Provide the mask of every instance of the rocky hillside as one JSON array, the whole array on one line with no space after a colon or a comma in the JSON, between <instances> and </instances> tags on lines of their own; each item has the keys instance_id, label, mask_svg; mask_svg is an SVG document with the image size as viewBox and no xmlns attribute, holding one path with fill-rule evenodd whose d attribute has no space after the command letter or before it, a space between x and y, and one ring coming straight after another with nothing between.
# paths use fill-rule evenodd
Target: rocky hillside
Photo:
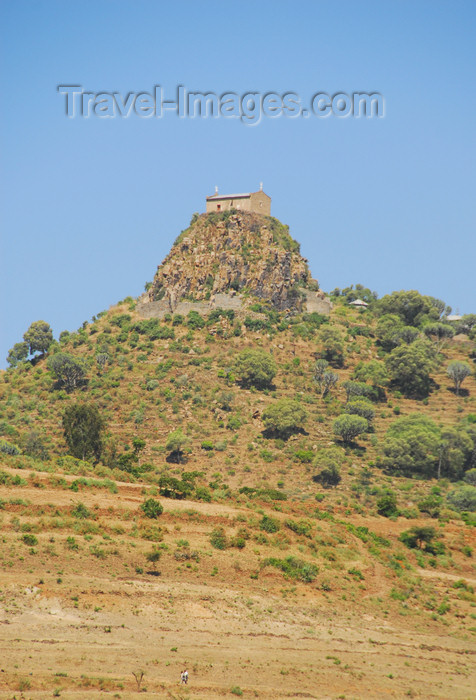
<instances>
[{"instance_id":1,"label":"rocky hillside","mask_svg":"<svg viewBox=\"0 0 476 700\"><path fill-rule=\"evenodd\" d=\"M311 276L306 259L299 254L299 244L290 237L287 227L274 218L246 212L231 211L221 214L195 215L189 228L181 233L168 255L159 267L148 293L151 301L169 299L172 309L177 302L184 300L206 300L218 293L235 293L250 294L270 303L275 310L301 309L304 297L301 289L318 290L318 284Z\"/></svg>"},{"instance_id":2,"label":"rocky hillside","mask_svg":"<svg viewBox=\"0 0 476 700\"><path fill-rule=\"evenodd\" d=\"M235 695L271 700L299 697L414 697L467 699L474 685L476 470L476 314L450 320L445 303L410 290L382 297L361 286L333 290L330 314L299 310L300 293L315 294L307 265L284 226L272 218L233 213L195 217L161 266L150 291L152 299L172 296L211 303L180 303L161 317L144 318L136 300L129 297L71 333L63 331L56 342L48 322L36 321L9 353L10 368L0 374L0 524L2 528L0 612L4 635L0 697L100 699L108 692L116 697L186 698L177 688L180 671L189 667L192 697L213 700ZM239 310L219 307L220 297L235 293L244 303ZM357 296L369 304L364 310L350 304ZM278 311L295 302L294 313Z\"/></svg>"}]
</instances>

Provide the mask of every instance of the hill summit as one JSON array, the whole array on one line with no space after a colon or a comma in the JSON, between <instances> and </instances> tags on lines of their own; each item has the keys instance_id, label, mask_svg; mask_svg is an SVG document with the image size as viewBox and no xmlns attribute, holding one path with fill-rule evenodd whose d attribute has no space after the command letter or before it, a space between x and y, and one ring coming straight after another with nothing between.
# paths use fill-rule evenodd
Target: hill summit
<instances>
[{"instance_id":1,"label":"hill summit","mask_svg":"<svg viewBox=\"0 0 476 700\"><path fill-rule=\"evenodd\" d=\"M330 303L320 291L318 282L312 278L306 259L300 255L300 245L290 236L288 227L272 217L244 211L230 210L222 213L195 214L189 227L178 236L170 252L160 266L146 295L142 298L139 311L149 316L182 310L177 306L185 304L184 311L194 308L202 312L215 306L237 309L259 299L278 311L290 310L329 313Z\"/></svg>"}]
</instances>

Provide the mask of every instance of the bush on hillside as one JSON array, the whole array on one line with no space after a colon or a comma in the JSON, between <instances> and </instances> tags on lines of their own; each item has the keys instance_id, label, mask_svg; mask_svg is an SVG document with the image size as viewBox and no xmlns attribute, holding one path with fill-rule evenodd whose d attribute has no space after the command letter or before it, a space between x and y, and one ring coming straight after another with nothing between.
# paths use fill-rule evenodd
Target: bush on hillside
<instances>
[{"instance_id":1,"label":"bush on hillside","mask_svg":"<svg viewBox=\"0 0 476 700\"><path fill-rule=\"evenodd\" d=\"M346 393L346 401L348 402L352 399L358 397L369 397L372 393L372 387L365 383L366 382L358 381L347 380L340 385L343 387Z\"/></svg>"},{"instance_id":2,"label":"bush on hillside","mask_svg":"<svg viewBox=\"0 0 476 700\"><path fill-rule=\"evenodd\" d=\"M396 494L391 491L386 491L377 501L377 511L379 515L386 517L392 517L398 515L397 498Z\"/></svg>"},{"instance_id":3,"label":"bush on hillside","mask_svg":"<svg viewBox=\"0 0 476 700\"><path fill-rule=\"evenodd\" d=\"M48 358L47 367L58 381L59 385L65 387L67 391L72 391L80 385L84 380L86 375L87 367L86 361L81 358L77 358L67 353L59 352Z\"/></svg>"},{"instance_id":4,"label":"bush on hillside","mask_svg":"<svg viewBox=\"0 0 476 700\"><path fill-rule=\"evenodd\" d=\"M367 362L359 362L356 366L352 377L360 383L364 383L368 390L362 392L364 395L377 400L385 400L385 387L388 385L389 379L388 373L384 364L377 360L371 360Z\"/></svg>"},{"instance_id":5,"label":"bush on hillside","mask_svg":"<svg viewBox=\"0 0 476 700\"><path fill-rule=\"evenodd\" d=\"M453 380L454 384L454 390L457 396L459 395L461 386L463 382L467 377L471 375L472 370L469 364L465 362L455 361L451 361L448 366L447 371L448 376Z\"/></svg>"},{"instance_id":6,"label":"bush on hillside","mask_svg":"<svg viewBox=\"0 0 476 700\"><path fill-rule=\"evenodd\" d=\"M316 577L319 571L318 567L314 564L309 563L295 557L290 556L283 559L279 559L272 557L264 560L260 566L262 569L268 566L272 566L281 570L284 574L286 578L295 579L305 582L312 582Z\"/></svg>"},{"instance_id":7,"label":"bush on hillside","mask_svg":"<svg viewBox=\"0 0 476 700\"><path fill-rule=\"evenodd\" d=\"M430 372L434 369L435 352L428 340L418 340L411 344L398 346L385 358L385 364L393 386L401 391L407 398L423 398L428 395L431 385Z\"/></svg>"},{"instance_id":8,"label":"bush on hillside","mask_svg":"<svg viewBox=\"0 0 476 700\"><path fill-rule=\"evenodd\" d=\"M144 501L141 505L141 509L146 517L152 519L157 519L163 512L163 507L160 502L153 498L149 498Z\"/></svg>"},{"instance_id":9,"label":"bush on hillside","mask_svg":"<svg viewBox=\"0 0 476 700\"><path fill-rule=\"evenodd\" d=\"M462 424L455 427L440 429L432 419L416 413L398 419L388 429L381 448L381 454L378 459L378 465L384 469L410 475L417 475L427 477L437 477L444 476L452 478L459 478L470 465L473 452L476 445L476 433L468 432L468 426Z\"/></svg>"},{"instance_id":10,"label":"bush on hillside","mask_svg":"<svg viewBox=\"0 0 476 700\"><path fill-rule=\"evenodd\" d=\"M417 328L405 325L398 315L394 314L385 314L378 321L376 330L376 334L378 345L388 352L397 347L403 344L411 344L418 338L420 334Z\"/></svg>"},{"instance_id":11,"label":"bush on hillside","mask_svg":"<svg viewBox=\"0 0 476 700\"><path fill-rule=\"evenodd\" d=\"M166 443L166 449L169 454L168 457L168 461L180 463L183 459L184 453L188 448L190 444L190 440L183 432L180 428L177 429L169 434Z\"/></svg>"},{"instance_id":12,"label":"bush on hillside","mask_svg":"<svg viewBox=\"0 0 476 700\"><path fill-rule=\"evenodd\" d=\"M307 413L303 406L298 402L290 399L283 398L272 404L264 411L262 416L265 428L273 434L286 439L292 434L301 431L307 418Z\"/></svg>"},{"instance_id":13,"label":"bush on hillside","mask_svg":"<svg viewBox=\"0 0 476 700\"><path fill-rule=\"evenodd\" d=\"M468 470L465 475L464 477L464 481L469 484L473 486L476 486L476 468L471 468L473 469Z\"/></svg>"},{"instance_id":14,"label":"bush on hillside","mask_svg":"<svg viewBox=\"0 0 476 700\"><path fill-rule=\"evenodd\" d=\"M447 500L451 507L459 511L470 511L472 512L476 510L476 487L468 484L460 487L448 493Z\"/></svg>"},{"instance_id":15,"label":"bush on hillside","mask_svg":"<svg viewBox=\"0 0 476 700\"><path fill-rule=\"evenodd\" d=\"M436 529L432 526L415 526L401 533L399 540L409 548L416 549L416 548L421 549L430 554L443 554L445 549L443 543L439 542L434 542L437 536Z\"/></svg>"},{"instance_id":16,"label":"bush on hillside","mask_svg":"<svg viewBox=\"0 0 476 700\"><path fill-rule=\"evenodd\" d=\"M333 430L334 434L340 437L344 443L349 444L353 442L357 436L367 431L369 426L368 420L358 415L343 414L336 419L333 424Z\"/></svg>"},{"instance_id":17,"label":"bush on hillside","mask_svg":"<svg viewBox=\"0 0 476 700\"><path fill-rule=\"evenodd\" d=\"M326 488L337 485L341 480L340 471L340 467L343 461L343 452L340 448L334 447L332 448L320 449L317 453L313 463L314 468L319 469L318 473L312 477L314 482L322 484Z\"/></svg>"},{"instance_id":18,"label":"bush on hillside","mask_svg":"<svg viewBox=\"0 0 476 700\"><path fill-rule=\"evenodd\" d=\"M236 375L242 384L247 387L253 386L257 388L266 388L270 386L277 370L276 364L272 356L264 351L260 350L256 350L246 349L238 354L235 364L235 371Z\"/></svg>"},{"instance_id":19,"label":"bush on hillside","mask_svg":"<svg viewBox=\"0 0 476 700\"><path fill-rule=\"evenodd\" d=\"M320 350L321 359L325 360L334 367L342 367L344 363L344 340L341 331L337 328L330 326L326 326L320 330L319 337L321 352Z\"/></svg>"},{"instance_id":20,"label":"bush on hillside","mask_svg":"<svg viewBox=\"0 0 476 700\"><path fill-rule=\"evenodd\" d=\"M274 533L280 530L281 526L279 520L268 515L264 515L261 520L259 525L260 529L268 533Z\"/></svg>"},{"instance_id":21,"label":"bush on hillside","mask_svg":"<svg viewBox=\"0 0 476 700\"><path fill-rule=\"evenodd\" d=\"M356 415L364 418L368 421L369 425L373 420L375 416L375 410L371 402L363 397L355 398L348 402L344 408L344 412L351 415Z\"/></svg>"},{"instance_id":22,"label":"bush on hillside","mask_svg":"<svg viewBox=\"0 0 476 700\"><path fill-rule=\"evenodd\" d=\"M13 456L18 455L22 452L21 451L18 446L5 440L0 440L0 453Z\"/></svg>"},{"instance_id":23,"label":"bush on hillside","mask_svg":"<svg viewBox=\"0 0 476 700\"><path fill-rule=\"evenodd\" d=\"M103 446L102 436L105 428L105 423L96 405L80 403L82 404L72 404L65 409L62 420L64 435L67 444L71 455L79 459L84 460L94 459L96 462L100 459Z\"/></svg>"},{"instance_id":24,"label":"bush on hillside","mask_svg":"<svg viewBox=\"0 0 476 700\"><path fill-rule=\"evenodd\" d=\"M438 352L440 352L445 342L453 337L455 333L454 329L450 324L437 322L438 323L429 323L424 326L423 329L424 334L434 343Z\"/></svg>"}]
</instances>

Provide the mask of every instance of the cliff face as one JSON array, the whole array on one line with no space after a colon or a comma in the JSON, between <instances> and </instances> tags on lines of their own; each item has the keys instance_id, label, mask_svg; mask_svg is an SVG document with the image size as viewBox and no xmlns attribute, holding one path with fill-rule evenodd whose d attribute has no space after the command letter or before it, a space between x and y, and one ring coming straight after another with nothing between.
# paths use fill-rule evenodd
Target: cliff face
<instances>
[{"instance_id":1,"label":"cliff face","mask_svg":"<svg viewBox=\"0 0 476 700\"><path fill-rule=\"evenodd\" d=\"M169 254L159 267L148 293L149 301L167 300L173 309L179 301L205 301L220 293L250 295L270 303L275 310L301 309L305 303L305 290L318 290L318 284L311 276L306 260L299 254L299 244L291 238L286 227L274 218L246 212L225 212L221 214L206 214L194 217L190 226L178 237Z\"/></svg>"}]
</instances>

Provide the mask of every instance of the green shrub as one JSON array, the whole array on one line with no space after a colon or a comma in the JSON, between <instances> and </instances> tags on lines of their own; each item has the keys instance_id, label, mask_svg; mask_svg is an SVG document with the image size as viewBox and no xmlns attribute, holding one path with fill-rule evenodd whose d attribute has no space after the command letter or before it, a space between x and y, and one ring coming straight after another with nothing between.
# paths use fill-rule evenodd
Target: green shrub
<instances>
[{"instance_id":1,"label":"green shrub","mask_svg":"<svg viewBox=\"0 0 476 700\"><path fill-rule=\"evenodd\" d=\"M399 540L409 548L417 548L421 549L423 548L427 551L427 547L431 544L436 537L436 529L432 526L415 526L401 533Z\"/></svg>"},{"instance_id":2,"label":"green shrub","mask_svg":"<svg viewBox=\"0 0 476 700\"><path fill-rule=\"evenodd\" d=\"M98 461L101 455L103 446L103 440L102 438L105 427L105 422L97 406L93 404L76 403L70 405L65 409L62 420L64 435L66 441L71 455L79 459L86 460L91 458Z\"/></svg>"},{"instance_id":3,"label":"green shrub","mask_svg":"<svg viewBox=\"0 0 476 700\"><path fill-rule=\"evenodd\" d=\"M348 569L348 573L353 576L359 580L364 580L364 576L360 569L356 568L357 567L353 567Z\"/></svg>"},{"instance_id":4,"label":"green shrub","mask_svg":"<svg viewBox=\"0 0 476 700\"><path fill-rule=\"evenodd\" d=\"M370 424L375 416L375 410L371 402L363 397L351 399L344 408L344 412L351 415L356 415L365 418Z\"/></svg>"},{"instance_id":5,"label":"green shrub","mask_svg":"<svg viewBox=\"0 0 476 700\"><path fill-rule=\"evenodd\" d=\"M314 565L292 556L290 556L283 560L275 558L268 558L261 564L261 568L268 566L272 566L281 570L287 578L296 579L306 582L312 582L316 577L319 571L318 567Z\"/></svg>"},{"instance_id":6,"label":"green shrub","mask_svg":"<svg viewBox=\"0 0 476 700\"><path fill-rule=\"evenodd\" d=\"M216 527L212 532L210 536L210 542L213 547L220 550L225 550L229 545L227 537L225 531L223 527Z\"/></svg>"},{"instance_id":7,"label":"green shrub","mask_svg":"<svg viewBox=\"0 0 476 700\"><path fill-rule=\"evenodd\" d=\"M313 466L320 469L318 473L312 477L313 481L321 484L326 487L335 486L341 481L340 469L343 459L343 452L340 448L334 447L332 448L322 448L317 453L314 461Z\"/></svg>"},{"instance_id":8,"label":"green shrub","mask_svg":"<svg viewBox=\"0 0 476 700\"><path fill-rule=\"evenodd\" d=\"M377 510L379 514L385 517L390 517L398 515L397 498L396 493L389 491L382 495L377 501Z\"/></svg>"},{"instance_id":9,"label":"green shrub","mask_svg":"<svg viewBox=\"0 0 476 700\"><path fill-rule=\"evenodd\" d=\"M451 507L452 507L459 511L468 511L472 512L476 510L476 486L464 485L452 491L447 494L447 500Z\"/></svg>"},{"instance_id":10,"label":"green shrub","mask_svg":"<svg viewBox=\"0 0 476 700\"><path fill-rule=\"evenodd\" d=\"M426 340L417 340L409 345L404 344L392 350L385 360L385 364L393 386L401 390L404 395L410 398L423 398L427 396L431 387L430 374L434 367L435 355L435 348Z\"/></svg>"},{"instance_id":11,"label":"green shrub","mask_svg":"<svg viewBox=\"0 0 476 700\"><path fill-rule=\"evenodd\" d=\"M277 370L276 363L271 355L261 350L255 350L247 349L239 353L235 365L235 371L237 376L243 385L248 386L253 386L257 388L266 388L270 386Z\"/></svg>"},{"instance_id":12,"label":"green shrub","mask_svg":"<svg viewBox=\"0 0 476 700\"><path fill-rule=\"evenodd\" d=\"M81 502L80 502L72 509L71 514L75 517L79 519L87 519L92 518L92 515L88 508Z\"/></svg>"},{"instance_id":13,"label":"green shrub","mask_svg":"<svg viewBox=\"0 0 476 700\"><path fill-rule=\"evenodd\" d=\"M283 398L268 407L263 413L262 417L266 429L275 435L286 439L291 435L302 430L307 418L307 413L300 403L291 399Z\"/></svg>"},{"instance_id":14,"label":"green shrub","mask_svg":"<svg viewBox=\"0 0 476 700\"><path fill-rule=\"evenodd\" d=\"M334 434L340 437L344 443L349 444L353 442L358 435L367 431L369 426L368 421L364 418L358 415L353 415L343 414L336 419L333 424L333 430Z\"/></svg>"},{"instance_id":15,"label":"green shrub","mask_svg":"<svg viewBox=\"0 0 476 700\"><path fill-rule=\"evenodd\" d=\"M149 498L142 503L140 507L146 517L152 519L157 519L163 512L163 506L158 501L153 498Z\"/></svg>"},{"instance_id":16,"label":"green shrub","mask_svg":"<svg viewBox=\"0 0 476 700\"><path fill-rule=\"evenodd\" d=\"M174 477L168 476L164 474L159 479L159 487L161 495L167 498L181 499L189 497L192 493L194 488L193 481L187 480L180 480Z\"/></svg>"},{"instance_id":17,"label":"green shrub","mask_svg":"<svg viewBox=\"0 0 476 700\"><path fill-rule=\"evenodd\" d=\"M291 520L285 520L285 526L290 529L297 534L309 537L312 529L312 525L308 522L302 520L298 522Z\"/></svg>"},{"instance_id":18,"label":"green shrub","mask_svg":"<svg viewBox=\"0 0 476 700\"><path fill-rule=\"evenodd\" d=\"M206 487L202 486L198 486L195 490L195 498L202 501L207 502L211 502L212 498L212 496L210 490Z\"/></svg>"},{"instance_id":19,"label":"green shrub","mask_svg":"<svg viewBox=\"0 0 476 700\"><path fill-rule=\"evenodd\" d=\"M270 533L274 533L281 529L280 523L277 519L270 516L264 515L259 525L261 530Z\"/></svg>"},{"instance_id":20,"label":"green shrub","mask_svg":"<svg viewBox=\"0 0 476 700\"><path fill-rule=\"evenodd\" d=\"M430 494L418 502L417 506L420 512L424 512L428 513L431 517L435 518L439 516L440 511L443 499L440 495L434 494Z\"/></svg>"},{"instance_id":21,"label":"green shrub","mask_svg":"<svg viewBox=\"0 0 476 700\"><path fill-rule=\"evenodd\" d=\"M205 321L196 310L191 310L188 314L186 323L190 328L195 329L202 329L205 325Z\"/></svg>"},{"instance_id":22,"label":"green shrub","mask_svg":"<svg viewBox=\"0 0 476 700\"><path fill-rule=\"evenodd\" d=\"M238 430L241 426L241 421L238 417L234 416L231 416L228 421L227 424L227 429L234 431Z\"/></svg>"},{"instance_id":23,"label":"green shrub","mask_svg":"<svg viewBox=\"0 0 476 700\"><path fill-rule=\"evenodd\" d=\"M22 536L22 540L26 545L30 546L34 546L38 544L38 541L35 535L31 534L25 534Z\"/></svg>"},{"instance_id":24,"label":"green shrub","mask_svg":"<svg viewBox=\"0 0 476 700\"><path fill-rule=\"evenodd\" d=\"M0 452L4 454L15 456L15 455L19 455L21 452L18 446L14 444L8 442L4 440L0 440Z\"/></svg>"},{"instance_id":25,"label":"green shrub","mask_svg":"<svg viewBox=\"0 0 476 700\"><path fill-rule=\"evenodd\" d=\"M311 450L300 449L295 452L295 459L303 463L308 463L312 462L314 455L313 451Z\"/></svg>"}]
</instances>

